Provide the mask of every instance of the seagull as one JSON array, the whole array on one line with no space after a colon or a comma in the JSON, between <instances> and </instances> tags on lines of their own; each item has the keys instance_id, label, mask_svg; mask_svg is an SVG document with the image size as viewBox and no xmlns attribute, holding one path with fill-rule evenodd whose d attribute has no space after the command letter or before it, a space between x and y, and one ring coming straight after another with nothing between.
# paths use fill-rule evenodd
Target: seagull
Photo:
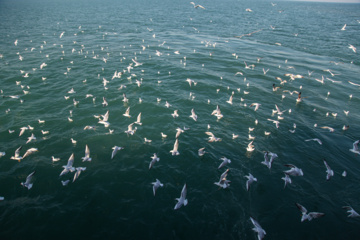
<instances>
[{"instance_id":1,"label":"seagull","mask_svg":"<svg viewBox=\"0 0 360 240\"><path fill-rule=\"evenodd\" d=\"M219 182L214 182L215 185L219 185L218 186L223 188L224 189L230 186L230 184L228 183L232 182L226 179L227 177L228 171L229 173L229 169L228 169L223 173L221 174Z\"/></svg>"},{"instance_id":2,"label":"seagull","mask_svg":"<svg viewBox=\"0 0 360 240\"><path fill-rule=\"evenodd\" d=\"M191 115L188 117L190 117L195 121L197 121L197 115L195 113L194 109L191 110Z\"/></svg>"},{"instance_id":3,"label":"seagull","mask_svg":"<svg viewBox=\"0 0 360 240\"><path fill-rule=\"evenodd\" d=\"M174 145L173 150L169 151L172 153L172 156L181 154L178 152L178 150L179 142L177 138L176 139Z\"/></svg>"},{"instance_id":4,"label":"seagull","mask_svg":"<svg viewBox=\"0 0 360 240\"><path fill-rule=\"evenodd\" d=\"M23 159L28 156L35 152L39 151L38 150L37 148L32 148L28 149L25 153L22 158Z\"/></svg>"},{"instance_id":5,"label":"seagull","mask_svg":"<svg viewBox=\"0 0 360 240\"><path fill-rule=\"evenodd\" d=\"M19 161L20 162L21 161L23 157L21 156L20 155L20 151L22 148L22 146L21 146L15 150L15 153L13 157L12 155L10 159Z\"/></svg>"},{"instance_id":6,"label":"seagull","mask_svg":"<svg viewBox=\"0 0 360 240\"><path fill-rule=\"evenodd\" d=\"M4 152L0 152L0 158L6 155L6 153Z\"/></svg>"},{"instance_id":7,"label":"seagull","mask_svg":"<svg viewBox=\"0 0 360 240\"><path fill-rule=\"evenodd\" d=\"M348 217L360 217L360 213L359 215L351 206L343 206L342 208L347 210L347 213L349 213Z\"/></svg>"},{"instance_id":8,"label":"seagull","mask_svg":"<svg viewBox=\"0 0 360 240\"><path fill-rule=\"evenodd\" d=\"M346 29L347 24L346 24L340 29L343 31L347 30Z\"/></svg>"},{"instance_id":9,"label":"seagull","mask_svg":"<svg viewBox=\"0 0 360 240\"><path fill-rule=\"evenodd\" d=\"M320 139L316 138L312 139L308 139L304 141L317 141L321 146L322 144L322 143Z\"/></svg>"},{"instance_id":10,"label":"seagull","mask_svg":"<svg viewBox=\"0 0 360 240\"><path fill-rule=\"evenodd\" d=\"M156 182L152 182L153 188L153 193L155 197L156 190L160 187L163 187L164 185L157 179L156 178Z\"/></svg>"},{"instance_id":11,"label":"seagull","mask_svg":"<svg viewBox=\"0 0 360 240\"><path fill-rule=\"evenodd\" d=\"M252 107L255 106L254 111L256 111L260 108L258 107L262 104L257 103L253 103L248 107Z\"/></svg>"},{"instance_id":12,"label":"seagull","mask_svg":"<svg viewBox=\"0 0 360 240\"><path fill-rule=\"evenodd\" d=\"M33 177L33 175L34 175L36 171L34 171L28 175L25 182L21 182L21 185L27 188L28 188L29 191L32 187L33 185L32 181Z\"/></svg>"},{"instance_id":13,"label":"seagull","mask_svg":"<svg viewBox=\"0 0 360 240\"><path fill-rule=\"evenodd\" d=\"M102 107L103 106L104 107L108 106L108 103L105 97L103 97Z\"/></svg>"},{"instance_id":14,"label":"seagull","mask_svg":"<svg viewBox=\"0 0 360 240\"><path fill-rule=\"evenodd\" d=\"M161 133L162 138L166 138L168 136L162 132Z\"/></svg>"},{"instance_id":15,"label":"seagull","mask_svg":"<svg viewBox=\"0 0 360 240\"><path fill-rule=\"evenodd\" d=\"M246 182L246 188L248 192L250 187L250 186L252 183L257 181L257 177L256 179L250 172L249 175L245 176L248 180Z\"/></svg>"},{"instance_id":16,"label":"seagull","mask_svg":"<svg viewBox=\"0 0 360 240\"><path fill-rule=\"evenodd\" d=\"M23 127L19 129L22 131L20 131L19 136L22 136L25 131L26 130L30 129L27 127Z\"/></svg>"},{"instance_id":17,"label":"seagull","mask_svg":"<svg viewBox=\"0 0 360 240\"><path fill-rule=\"evenodd\" d=\"M222 168L224 166L229 163L231 163L231 160L225 157L223 157L219 159L223 161L219 166L218 169Z\"/></svg>"},{"instance_id":18,"label":"seagull","mask_svg":"<svg viewBox=\"0 0 360 240\"><path fill-rule=\"evenodd\" d=\"M281 88L281 87L274 86L276 85L274 84L273 83L272 88L274 92Z\"/></svg>"},{"instance_id":19,"label":"seagull","mask_svg":"<svg viewBox=\"0 0 360 240\"><path fill-rule=\"evenodd\" d=\"M327 174L326 179L327 181L330 180L331 177L334 176L334 172L327 163L325 159L324 162L324 163L327 170L326 171Z\"/></svg>"},{"instance_id":20,"label":"seagull","mask_svg":"<svg viewBox=\"0 0 360 240\"><path fill-rule=\"evenodd\" d=\"M170 114L174 117L173 118L179 117L178 112L178 110L174 110L174 113Z\"/></svg>"},{"instance_id":21,"label":"seagull","mask_svg":"<svg viewBox=\"0 0 360 240\"><path fill-rule=\"evenodd\" d=\"M155 152L151 158L152 159L149 165L149 168L150 170L155 163L160 161L160 158L158 158L156 153Z\"/></svg>"},{"instance_id":22,"label":"seagull","mask_svg":"<svg viewBox=\"0 0 360 240\"><path fill-rule=\"evenodd\" d=\"M72 143L72 144L76 145L77 141L72 138L70 139Z\"/></svg>"},{"instance_id":23,"label":"seagull","mask_svg":"<svg viewBox=\"0 0 360 240\"><path fill-rule=\"evenodd\" d=\"M225 101L228 103L232 105L233 103L233 95L231 95L228 101Z\"/></svg>"},{"instance_id":24,"label":"seagull","mask_svg":"<svg viewBox=\"0 0 360 240\"><path fill-rule=\"evenodd\" d=\"M184 130L180 128L175 129L177 130L175 137L177 139L180 135L180 134L184 132Z\"/></svg>"},{"instance_id":25,"label":"seagull","mask_svg":"<svg viewBox=\"0 0 360 240\"><path fill-rule=\"evenodd\" d=\"M188 203L188 200L186 199L187 191L187 187L186 183L185 183L181 192L180 198L176 198L177 202L174 208L175 210L180 208L183 204L185 207Z\"/></svg>"},{"instance_id":26,"label":"seagull","mask_svg":"<svg viewBox=\"0 0 360 240\"><path fill-rule=\"evenodd\" d=\"M125 103L128 103L128 98L127 98L125 93L123 93L123 100L121 100Z\"/></svg>"},{"instance_id":27,"label":"seagull","mask_svg":"<svg viewBox=\"0 0 360 240\"><path fill-rule=\"evenodd\" d=\"M353 148L348 150L356 154L360 154L359 147L358 149L359 143L360 140L358 140L353 143ZM16 151L15 154L16 156Z\"/></svg>"},{"instance_id":28,"label":"seagull","mask_svg":"<svg viewBox=\"0 0 360 240\"><path fill-rule=\"evenodd\" d=\"M211 132L205 132L205 135L206 133L209 137L208 143L209 142L217 142L223 140L220 138L215 137L213 133Z\"/></svg>"},{"instance_id":29,"label":"seagull","mask_svg":"<svg viewBox=\"0 0 360 240\"><path fill-rule=\"evenodd\" d=\"M52 162L56 162L60 160L60 158L55 158L53 155L52 158Z\"/></svg>"},{"instance_id":30,"label":"seagull","mask_svg":"<svg viewBox=\"0 0 360 240\"><path fill-rule=\"evenodd\" d=\"M131 134L132 135L136 132L137 128L136 126L134 129L134 131L132 127L134 123L130 123L132 124L128 125L128 130L124 132L128 134L128 135Z\"/></svg>"},{"instance_id":31,"label":"seagull","mask_svg":"<svg viewBox=\"0 0 360 240\"><path fill-rule=\"evenodd\" d=\"M272 163L274 160L274 159L278 157L279 156L275 153L269 152L265 152L264 157L264 161L262 162L261 163L265 165L270 169L271 169ZM269 157L270 155L270 159L269 161Z\"/></svg>"},{"instance_id":32,"label":"seagull","mask_svg":"<svg viewBox=\"0 0 360 240\"><path fill-rule=\"evenodd\" d=\"M284 171L285 174L295 176L303 176L303 172L302 169L299 168L294 165L290 164L285 164L286 167L290 167L290 169L286 171Z\"/></svg>"},{"instance_id":33,"label":"seagull","mask_svg":"<svg viewBox=\"0 0 360 240\"><path fill-rule=\"evenodd\" d=\"M140 66L143 64L138 62L134 59L131 60L135 63L135 66L133 67Z\"/></svg>"},{"instance_id":34,"label":"seagull","mask_svg":"<svg viewBox=\"0 0 360 240\"><path fill-rule=\"evenodd\" d=\"M126 111L123 115L123 116L131 118L130 117L132 116L129 115L130 109L130 108L129 106L126 110Z\"/></svg>"},{"instance_id":35,"label":"seagull","mask_svg":"<svg viewBox=\"0 0 360 240\"><path fill-rule=\"evenodd\" d=\"M253 223L254 227L252 230L258 234L258 240L262 240L265 236L266 234L265 230L261 227L259 223L251 217L250 218L251 222Z\"/></svg>"},{"instance_id":36,"label":"seagull","mask_svg":"<svg viewBox=\"0 0 360 240\"><path fill-rule=\"evenodd\" d=\"M288 110L280 111L279 107L275 104L275 107L278 115L282 115L283 113L287 111Z\"/></svg>"},{"instance_id":37,"label":"seagull","mask_svg":"<svg viewBox=\"0 0 360 240\"><path fill-rule=\"evenodd\" d=\"M61 166L65 169L60 173L60 177L61 176L69 172L69 171L71 172L75 171L75 168L73 167L74 159L74 154L72 154L68 160L67 165Z\"/></svg>"},{"instance_id":38,"label":"seagull","mask_svg":"<svg viewBox=\"0 0 360 240\"><path fill-rule=\"evenodd\" d=\"M194 2L190 2L190 5L191 3L194 7L195 8L199 8L199 7L203 9L206 9L204 7L200 5L196 5Z\"/></svg>"},{"instance_id":39,"label":"seagull","mask_svg":"<svg viewBox=\"0 0 360 240\"><path fill-rule=\"evenodd\" d=\"M217 105L216 109L212 111L214 112L211 113L211 115L215 115L216 116L218 120L222 118L223 116L221 113L219 106Z\"/></svg>"},{"instance_id":40,"label":"seagull","mask_svg":"<svg viewBox=\"0 0 360 240\"><path fill-rule=\"evenodd\" d=\"M191 88L192 85L193 83L195 87L196 85L198 83L193 80L189 78L187 78L186 82L188 82Z\"/></svg>"},{"instance_id":41,"label":"seagull","mask_svg":"<svg viewBox=\"0 0 360 240\"><path fill-rule=\"evenodd\" d=\"M168 108L172 106L172 105L167 102L169 101L166 101L165 106Z\"/></svg>"},{"instance_id":42,"label":"seagull","mask_svg":"<svg viewBox=\"0 0 360 240\"><path fill-rule=\"evenodd\" d=\"M137 117L137 119L135 123L134 121L135 124L142 125L141 120L141 112L140 112Z\"/></svg>"},{"instance_id":43,"label":"seagull","mask_svg":"<svg viewBox=\"0 0 360 240\"><path fill-rule=\"evenodd\" d=\"M205 150L205 146L204 148L200 148L198 151L198 155L201 157L202 156L207 152L203 151Z\"/></svg>"},{"instance_id":44,"label":"seagull","mask_svg":"<svg viewBox=\"0 0 360 240\"><path fill-rule=\"evenodd\" d=\"M289 175L285 174L285 177L280 178L283 180L284 180L285 184L284 182L284 188L285 188L287 184L291 184L292 182L292 181Z\"/></svg>"},{"instance_id":45,"label":"seagull","mask_svg":"<svg viewBox=\"0 0 360 240\"><path fill-rule=\"evenodd\" d=\"M356 53L356 47L355 47L352 45L350 43L348 48L352 50L352 51Z\"/></svg>"},{"instance_id":46,"label":"seagull","mask_svg":"<svg viewBox=\"0 0 360 240\"><path fill-rule=\"evenodd\" d=\"M61 181L62 185L64 186L69 185L67 184L71 181L69 180L64 180L66 181Z\"/></svg>"},{"instance_id":47,"label":"seagull","mask_svg":"<svg viewBox=\"0 0 360 240\"><path fill-rule=\"evenodd\" d=\"M312 219L321 217L325 215L324 213L316 212L310 212L308 213L307 209L303 206L298 203L295 203L299 210L301 211L302 215L301 222L302 222L306 220L311 221Z\"/></svg>"},{"instance_id":48,"label":"seagull","mask_svg":"<svg viewBox=\"0 0 360 240\"><path fill-rule=\"evenodd\" d=\"M253 141L251 141L247 146L246 150L249 152L251 152L255 150L253 143Z\"/></svg>"},{"instance_id":49,"label":"seagull","mask_svg":"<svg viewBox=\"0 0 360 240\"><path fill-rule=\"evenodd\" d=\"M334 132L334 128L333 128L326 126L322 126L324 127L319 127L323 129L328 129L330 133L331 132Z\"/></svg>"},{"instance_id":50,"label":"seagull","mask_svg":"<svg viewBox=\"0 0 360 240\"><path fill-rule=\"evenodd\" d=\"M148 140L145 136L144 141L146 143L151 143L153 141L149 139Z\"/></svg>"},{"instance_id":51,"label":"seagull","mask_svg":"<svg viewBox=\"0 0 360 240\"><path fill-rule=\"evenodd\" d=\"M92 159L90 157L90 151L88 145L86 145L85 151L85 155L83 158L82 156L83 162L87 161L91 161Z\"/></svg>"},{"instance_id":52,"label":"seagull","mask_svg":"<svg viewBox=\"0 0 360 240\"><path fill-rule=\"evenodd\" d=\"M275 122L276 128L279 128L279 124L280 122L276 120L270 119L266 119L269 121L272 121L274 124Z\"/></svg>"},{"instance_id":53,"label":"seagull","mask_svg":"<svg viewBox=\"0 0 360 240\"><path fill-rule=\"evenodd\" d=\"M111 149L113 149L111 157L111 159L113 159L117 152L120 150L125 149L123 147L115 146Z\"/></svg>"},{"instance_id":54,"label":"seagull","mask_svg":"<svg viewBox=\"0 0 360 240\"><path fill-rule=\"evenodd\" d=\"M73 182L75 182L75 181L79 176L81 172L86 170L86 167L78 167L77 166L76 171L74 175Z\"/></svg>"}]
</instances>

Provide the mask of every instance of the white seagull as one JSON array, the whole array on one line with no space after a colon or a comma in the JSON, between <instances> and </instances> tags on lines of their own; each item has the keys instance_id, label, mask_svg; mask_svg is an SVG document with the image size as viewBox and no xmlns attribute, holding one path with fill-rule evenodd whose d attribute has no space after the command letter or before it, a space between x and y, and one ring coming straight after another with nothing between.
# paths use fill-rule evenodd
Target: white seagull
<instances>
[{"instance_id":1,"label":"white seagull","mask_svg":"<svg viewBox=\"0 0 360 240\"><path fill-rule=\"evenodd\" d=\"M306 220L311 221L312 219L321 217L325 215L324 213L316 212L310 212L308 213L307 209L303 206L298 203L295 203L299 210L301 211L302 215L301 222L302 222Z\"/></svg>"},{"instance_id":2,"label":"white seagull","mask_svg":"<svg viewBox=\"0 0 360 240\"><path fill-rule=\"evenodd\" d=\"M290 164L285 164L286 167L290 167L290 169L286 171L284 171L285 174L295 176L303 176L303 172L302 169L299 168L294 165Z\"/></svg>"},{"instance_id":3,"label":"white seagull","mask_svg":"<svg viewBox=\"0 0 360 240\"><path fill-rule=\"evenodd\" d=\"M251 217L250 218L251 222L253 223L254 227L252 230L258 234L258 240L262 240L265 236L266 234L265 230L261 227L259 223Z\"/></svg>"},{"instance_id":4,"label":"white seagull","mask_svg":"<svg viewBox=\"0 0 360 240\"><path fill-rule=\"evenodd\" d=\"M29 189L27 190L30 190L32 188L33 184L33 177L36 171L34 171L28 175L25 182L21 182L21 185Z\"/></svg>"},{"instance_id":5,"label":"white seagull","mask_svg":"<svg viewBox=\"0 0 360 240\"><path fill-rule=\"evenodd\" d=\"M21 161L23 157L21 156L20 155L20 151L22 148L22 146L21 146L15 150L15 153L13 157L12 155L10 159L19 161L20 162Z\"/></svg>"},{"instance_id":6,"label":"white seagull","mask_svg":"<svg viewBox=\"0 0 360 240\"><path fill-rule=\"evenodd\" d=\"M197 115L195 113L194 109L191 110L191 115L188 117L190 117L195 121L197 121Z\"/></svg>"},{"instance_id":7,"label":"white seagull","mask_svg":"<svg viewBox=\"0 0 360 240\"><path fill-rule=\"evenodd\" d=\"M327 170L326 169L327 177L326 175L326 180L330 180L331 177L334 176L334 172L330 167L324 159L324 164Z\"/></svg>"},{"instance_id":8,"label":"white seagull","mask_svg":"<svg viewBox=\"0 0 360 240\"><path fill-rule=\"evenodd\" d=\"M256 179L250 172L249 175L245 176L248 180L246 182L246 188L248 192L250 188L250 186L252 183L257 181L257 177Z\"/></svg>"},{"instance_id":9,"label":"white seagull","mask_svg":"<svg viewBox=\"0 0 360 240\"><path fill-rule=\"evenodd\" d=\"M186 183L185 183L181 192L180 198L176 198L177 202L174 208L175 210L180 208L183 204L185 207L188 203L188 200L186 198L187 192L187 188Z\"/></svg>"},{"instance_id":10,"label":"white seagull","mask_svg":"<svg viewBox=\"0 0 360 240\"><path fill-rule=\"evenodd\" d=\"M111 159L113 159L117 152L120 150L125 149L123 147L115 146L111 149L113 149L111 157Z\"/></svg>"},{"instance_id":11,"label":"white seagull","mask_svg":"<svg viewBox=\"0 0 360 240\"><path fill-rule=\"evenodd\" d=\"M85 151L85 155L83 158L82 156L83 162L87 161L91 161L92 159L90 157L90 151L88 145L86 145Z\"/></svg>"},{"instance_id":12,"label":"white seagull","mask_svg":"<svg viewBox=\"0 0 360 240\"><path fill-rule=\"evenodd\" d=\"M65 169L60 173L60 177L61 176L69 172L69 171L71 172L75 171L75 168L73 167L74 159L74 154L72 154L68 160L67 165L61 166Z\"/></svg>"},{"instance_id":13,"label":"white seagull","mask_svg":"<svg viewBox=\"0 0 360 240\"><path fill-rule=\"evenodd\" d=\"M179 143L178 139L176 139L174 145L173 150L169 151L172 153L172 156L181 154L178 152L178 149Z\"/></svg>"},{"instance_id":14,"label":"white seagull","mask_svg":"<svg viewBox=\"0 0 360 240\"><path fill-rule=\"evenodd\" d=\"M208 143L209 142L217 142L223 140L220 138L215 137L215 135L211 132L205 132L205 135L206 133L209 137Z\"/></svg>"},{"instance_id":15,"label":"white seagull","mask_svg":"<svg viewBox=\"0 0 360 240\"><path fill-rule=\"evenodd\" d=\"M156 182L152 182L153 188L153 193L155 197L156 191L159 187L163 187L164 185L157 179L156 178Z\"/></svg>"},{"instance_id":16,"label":"white seagull","mask_svg":"<svg viewBox=\"0 0 360 240\"><path fill-rule=\"evenodd\" d=\"M140 112L137 117L137 119L135 123L135 124L142 125L141 120L141 112Z\"/></svg>"},{"instance_id":17,"label":"white seagull","mask_svg":"<svg viewBox=\"0 0 360 240\"><path fill-rule=\"evenodd\" d=\"M356 154L360 154L359 148L358 147L360 140L358 140L353 143L353 148L351 149L348 150Z\"/></svg>"},{"instance_id":18,"label":"white seagull","mask_svg":"<svg viewBox=\"0 0 360 240\"><path fill-rule=\"evenodd\" d=\"M219 159L223 161L219 166L218 169L222 168L224 166L229 163L231 163L231 160L225 157L223 157Z\"/></svg>"},{"instance_id":19,"label":"white seagull","mask_svg":"<svg viewBox=\"0 0 360 240\"><path fill-rule=\"evenodd\" d=\"M136 126L134 129L132 127L134 123L130 123L132 124L128 125L128 130L124 132L127 133L128 135L131 134L132 135L136 132L137 128Z\"/></svg>"},{"instance_id":20,"label":"white seagull","mask_svg":"<svg viewBox=\"0 0 360 240\"><path fill-rule=\"evenodd\" d=\"M157 155L155 152L151 158L152 159L149 165L149 168L150 170L155 163L160 161L160 159Z\"/></svg>"},{"instance_id":21,"label":"white seagull","mask_svg":"<svg viewBox=\"0 0 360 240\"><path fill-rule=\"evenodd\" d=\"M322 143L320 139L316 138L312 139L308 139L304 141L317 141L321 146L322 144Z\"/></svg>"},{"instance_id":22,"label":"white seagull","mask_svg":"<svg viewBox=\"0 0 360 240\"><path fill-rule=\"evenodd\" d=\"M219 185L218 186L223 188L224 189L230 186L230 184L228 183L232 182L226 179L227 177L228 171L229 173L229 169L228 169L223 173L221 174L219 182L214 182L215 185Z\"/></svg>"},{"instance_id":23,"label":"white seagull","mask_svg":"<svg viewBox=\"0 0 360 240\"><path fill-rule=\"evenodd\" d=\"M342 208L347 210L347 213L349 213L348 217L360 217L360 214L355 211L351 206L343 206Z\"/></svg>"}]
</instances>

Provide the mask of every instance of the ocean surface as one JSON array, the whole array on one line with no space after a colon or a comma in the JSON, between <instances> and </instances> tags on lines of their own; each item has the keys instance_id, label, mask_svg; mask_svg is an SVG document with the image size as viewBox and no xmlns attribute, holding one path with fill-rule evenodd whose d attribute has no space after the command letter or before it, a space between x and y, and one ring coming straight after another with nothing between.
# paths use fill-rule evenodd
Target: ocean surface
<instances>
[{"instance_id":1,"label":"ocean surface","mask_svg":"<svg viewBox=\"0 0 360 240\"><path fill-rule=\"evenodd\" d=\"M258 239L249 217L256 220L266 232L265 239L359 239L360 218L349 218L344 206L351 206L360 213L360 156L349 150L360 137L360 71L360 57L349 46L360 47L360 4L317 3L282 1L277 2L232 0L194 2L206 8L196 7L188 1L100 0L76 1L0 0L0 90L0 151L6 154L0 158L0 213L0 239ZM301 222L301 213L294 203L302 204L308 211L325 213L322 218ZM75 171L59 176L73 153L75 167L87 167L73 183ZM291 169L285 164L292 164L303 170L303 176L290 176L293 182L284 187L284 171ZM185 183L187 187L187 205L173 210ZM224 189L214 184L227 169L230 186ZM19 146L21 157L30 147L39 150L19 161L11 160ZM262 163L266 151L278 154L270 169ZM178 138L180 155L172 156L177 128L185 129ZM21 185L34 170L33 187L29 190ZM141 125L133 124L134 135L124 133L141 112ZM246 182L249 172L257 179L247 192ZM328 182L324 158L335 173ZM164 184L153 195L152 184L157 178ZM91 161L83 162L86 144L90 150ZM97 122L108 112L109 127ZM206 132L211 132L222 141L210 142ZM211 114L218 106L223 116L220 120ZM161 159L148 169L154 152ZM232 162L219 169L222 156ZM113 146L124 147L111 159ZM247 146L252 140L254 151L247 151ZM189 117L193 108L198 121ZM206 148L203 156L197 155L200 148ZM268 119L279 120L278 128ZM122 116L130 106L130 117ZM280 115L273 111L277 107L284 112ZM19 137L22 126L29 128ZM299 91L303 101L296 102ZM37 140L27 141L33 133ZM176 109L180 117L171 117ZM261 104L255 112L253 103ZM71 180L65 187L61 181ZM323 142L306 141L316 138ZM109 105L103 106L103 97ZM52 156L61 160L52 162ZM273 92L272 84L279 88ZM232 95L232 104L227 102Z\"/></svg>"}]
</instances>

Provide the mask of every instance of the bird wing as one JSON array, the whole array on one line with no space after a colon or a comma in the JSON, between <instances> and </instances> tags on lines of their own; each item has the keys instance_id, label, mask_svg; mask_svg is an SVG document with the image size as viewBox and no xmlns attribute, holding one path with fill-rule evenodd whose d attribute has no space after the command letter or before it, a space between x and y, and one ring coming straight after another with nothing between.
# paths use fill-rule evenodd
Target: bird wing
<instances>
[{"instance_id":1,"label":"bird wing","mask_svg":"<svg viewBox=\"0 0 360 240\"><path fill-rule=\"evenodd\" d=\"M296 205L301 212L302 214L306 214L307 213L307 209L305 207L298 203L296 203Z\"/></svg>"},{"instance_id":2,"label":"bird wing","mask_svg":"<svg viewBox=\"0 0 360 240\"><path fill-rule=\"evenodd\" d=\"M21 146L15 150L15 158L18 158L20 155L20 151L22 148L22 146Z\"/></svg>"},{"instance_id":3,"label":"bird wing","mask_svg":"<svg viewBox=\"0 0 360 240\"><path fill-rule=\"evenodd\" d=\"M89 158L90 154L90 151L88 145L86 145L85 152L85 158Z\"/></svg>"},{"instance_id":4,"label":"bird wing","mask_svg":"<svg viewBox=\"0 0 360 240\"><path fill-rule=\"evenodd\" d=\"M187 194L187 187L186 183L185 183L181 192L181 198L185 199Z\"/></svg>"},{"instance_id":5,"label":"bird wing","mask_svg":"<svg viewBox=\"0 0 360 240\"><path fill-rule=\"evenodd\" d=\"M28 175L26 179L26 182L27 184L30 183L31 180L36 171L34 171Z\"/></svg>"},{"instance_id":6,"label":"bird wing","mask_svg":"<svg viewBox=\"0 0 360 240\"><path fill-rule=\"evenodd\" d=\"M74 160L74 154L72 154L68 160L67 165L65 165L69 168L71 168L73 166Z\"/></svg>"},{"instance_id":7,"label":"bird wing","mask_svg":"<svg viewBox=\"0 0 360 240\"><path fill-rule=\"evenodd\" d=\"M211 137L215 137L213 133L211 132L206 132L204 133Z\"/></svg>"}]
</instances>

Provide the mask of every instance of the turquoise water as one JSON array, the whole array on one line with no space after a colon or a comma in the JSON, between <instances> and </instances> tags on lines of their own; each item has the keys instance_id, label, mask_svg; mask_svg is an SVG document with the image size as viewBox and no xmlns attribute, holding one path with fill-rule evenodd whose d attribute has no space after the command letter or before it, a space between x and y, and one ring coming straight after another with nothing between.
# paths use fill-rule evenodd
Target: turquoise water
<instances>
[{"instance_id":1,"label":"turquoise water","mask_svg":"<svg viewBox=\"0 0 360 240\"><path fill-rule=\"evenodd\" d=\"M356 239L359 235L359 219L350 219L342 206L349 205L360 212L358 200L360 196L359 177L360 157L348 151L359 137L359 87L348 82L359 84L360 56L348 48L349 44L359 47L360 4L277 2L273 7L269 1L231 1L195 2L206 7L195 9L189 2L157 1L0 1L0 75L2 94L0 105L0 151L7 153L0 160L0 196L5 197L0 203L0 239L62 239L97 238L106 239L257 239L250 218L255 218L267 233L265 239ZM58 177L72 152L75 156L74 167L87 167L73 183L74 172ZM283 164L293 164L302 169L305 176L292 178L292 183L284 189L283 172L289 169ZM326 213L324 217L300 223L301 214L294 203L300 203L309 210ZM174 211L175 202L186 182L188 205ZM179 156L171 156L177 127L190 128L179 136ZM18 162L10 159L21 145L21 156L30 148L38 148L37 152ZM214 184L228 167L230 187L222 190ZM270 170L262 164L264 150L278 154ZM141 111L143 125L137 125L137 133L128 136L125 132ZM19 185L36 169L33 187L29 190ZM269 119L276 119L278 114L272 115L275 104L284 112L278 128ZM109 110L109 127L99 124L94 115L103 115ZM334 176L327 182L323 158L334 171ZM246 191L246 177L250 172L258 180ZM254 151L248 153L249 127L255 129L250 133L254 138ZM165 185L153 195L151 183L158 179ZM86 144L90 149L91 162L82 162ZM218 104L224 117L219 120L211 114ZM219 142L208 142L207 130L223 140ZM302 91L303 102L296 103L297 94L290 95L288 91ZM160 159L149 171L152 153L157 153ZM116 145L124 148L111 160L112 147ZM231 163L220 169L221 157L231 158ZM34 128L19 136L20 128L29 125ZM291 81L284 73L304 76ZM198 148L206 147L204 156L198 157ZM192 108L198 116L197 122L190 118ZM112 78L115 71L124 72L121 78ZM257 112L249 105L253 103L261 103ZM25 144L33 132L37 140ZM255 65L255 69L246 69L244 62ZM305 139L320 138L322 145ZM122 116L129 106L131 118ZM177 109L180 116L175 119L170 115ZM196 82L197 86L187 84L188 77ZM233 105L226 103L233 91ZM67 186L62 186L61 180L72 180ZM272 83L282 88L273 93ZM124 92L129 100L128 104L122 101ZM95 130L84 130L84 126L95 126ZM276 77L288 81L282 86ZM330 132L322 126L334 127L334 132ZM103 97L107 100L108 106L102 107ZM62 160L52 163L52 155ZM324 76L323 84L315 80ZM347 131L342 130L343 125L350 125ZM251 36L235 37L254 32ZM141 66L133 64L135 57ZM143 81L139 88L135 80ZM160 132L167 134L167 138L162 138ZM108 81L105 89L102 78ZM5 97L19 95L19 99ZM232 133L240 136L232 140ZM72 99L80 102L75 107ZM131 63L133 68L128 72L127 68ZM67 93L72 87L76 93ZM164 107L167 100L172 106ZM145 137L153 142L144 143ZM41 130L50 131L44 136ZM340 30L347 23L345 32Z\"/></svg>"}]
</instances>

